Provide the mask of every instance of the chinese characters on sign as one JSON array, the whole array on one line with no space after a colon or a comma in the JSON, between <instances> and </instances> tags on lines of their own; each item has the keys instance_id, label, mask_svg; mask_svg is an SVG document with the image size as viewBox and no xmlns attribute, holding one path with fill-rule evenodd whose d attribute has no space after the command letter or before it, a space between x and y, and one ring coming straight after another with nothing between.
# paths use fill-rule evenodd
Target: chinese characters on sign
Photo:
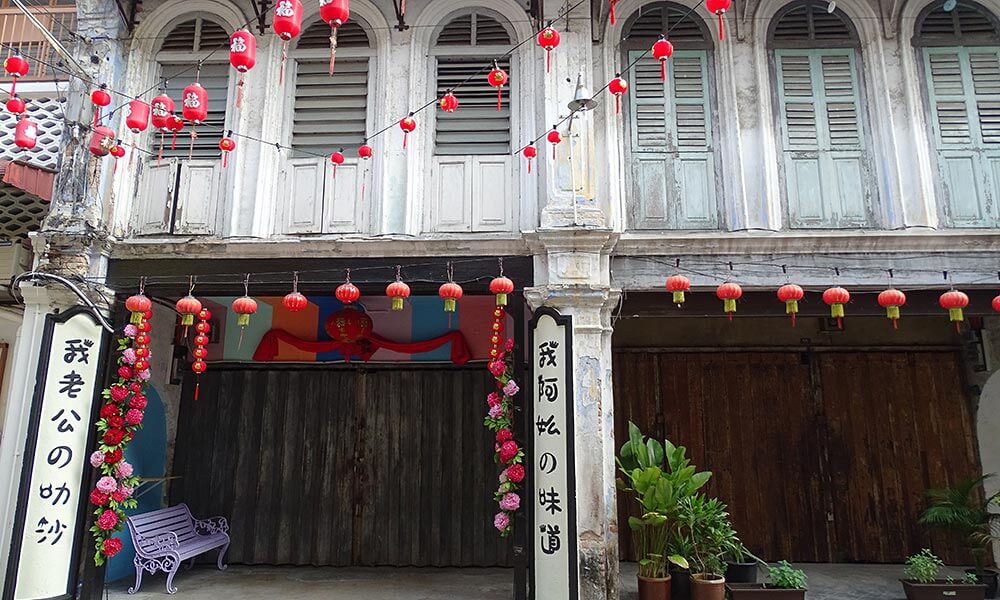
<instances>
[{"instance_id":1,"label":"chinese characters on sign","mask_svg":"<svg viewBox=\"0 0 1000 600\"><path fill-rule=\"evenodd\" d=\"M61 597L72 591L72 581L75 577L74 551L78 538L78 521L90 429L88 425L94 401L103 331L88 312L72 310L62 315L48 317L39 368L25 457L11 565L16 570L12 597L16 599ZM10 594L12 579L9 573L7 587Z\"/></svg>"},{"instance_id":2,"label":"chinese characters on sign","mask_svg":"<svg viewBox=\"0 0 1000 600\"><path fill-rule=\"evenodd\" d=\"M532 501L533 524L529 531L529 543L534 544L533 585L535 600L577 599L576 528L573 441L573 412L571 330L570 317L565 317L550 309L538 310L532 324L532 363L534 382L532 398L533 450L532 454L534 492L528 496Z\"/></svg>"}]
</instances>

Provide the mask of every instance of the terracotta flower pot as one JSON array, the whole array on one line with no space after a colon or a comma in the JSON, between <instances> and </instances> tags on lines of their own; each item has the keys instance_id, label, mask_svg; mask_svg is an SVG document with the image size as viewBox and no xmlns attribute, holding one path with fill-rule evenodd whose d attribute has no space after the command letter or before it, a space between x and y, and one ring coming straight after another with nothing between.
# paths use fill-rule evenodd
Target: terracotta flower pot
<instances>
[{"instance_id":1,"label":"terracotta flower pot","mask_svg":"<svg viewBox=\"0 0 1000 600\"><path fill-rule=\"evenodd\" d=\"M907 580L901 580L907 600L939 600L943 598L950 600L984 600L986 592L986 585L954 583L949 583L945 580L937 580L933 583L925 584Z\"/></svg>"},{"instance_id":2,"label":"terracotta flower pot","mask_svg":"<svg viewBox=\"0 0 1000 600\"><path fill-rule=\"evenodd\" d=\"M692 574L691 579L691 600L725 600L725 578L717 576L702 574Z\"/></svg>"},{"instance_id":3,"label":"terracotta flower pot","mask_svg":"<svg viewBox=\"0 0 1000 600\"><path fill-rule=\"evenodd\" d=\"M638 590L639 600L671 600L671 578L669 575L664 578L649 578L638 576Z\"/></svg>"}]
</instances>

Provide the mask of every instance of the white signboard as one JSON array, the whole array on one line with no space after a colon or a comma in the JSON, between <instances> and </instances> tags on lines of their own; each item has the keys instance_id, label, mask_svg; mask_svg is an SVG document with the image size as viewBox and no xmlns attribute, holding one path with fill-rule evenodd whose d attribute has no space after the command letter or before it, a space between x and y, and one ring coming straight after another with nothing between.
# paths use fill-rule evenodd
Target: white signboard
<instances>
[{"instance_id":1,"label":"white signboard","mask_svg":"<svg viewBox=\"0 0 1000 600\"><path fill-rule=\"evenodd\" d=\"M531 323L532 399L530 410L532 441L529 456L533 464L530 522L527 539L532 548L532 588L534 600L575 600L578 596L576 526L574 442L571 317L561 315L549 307L536 311Z\"/></svg>"},{"instance_id":2,"label":"white signboard","mask_svg":"<svg viewBox=\"0 0 1000 600\"><path fill-rule=\"evenodd\" d=\"M92 438L95 400L102 356L103 330L90 313L82 308L75 308L60 314L47 317L29 426L14 533L4 599L25 600L73 597L77 576L77 556L84 530L82 514L87 500L83 486Z\"/></svg>"}]
</instances>

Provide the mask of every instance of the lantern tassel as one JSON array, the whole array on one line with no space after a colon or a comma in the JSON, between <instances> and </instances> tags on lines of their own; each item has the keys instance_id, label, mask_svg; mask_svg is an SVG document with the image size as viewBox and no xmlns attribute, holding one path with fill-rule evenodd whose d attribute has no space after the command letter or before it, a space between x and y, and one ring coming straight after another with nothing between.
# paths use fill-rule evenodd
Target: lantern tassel
<instances>
[{"instance_id":1,"label":"lantern tassel","mask_svg":"<svg viewBox=\"0 0 1000 600\"><path fill-rule=\"evenodd\" d=\"M190 134L189 157L188 155L189 161L193 156L193 150L195 142L197 139L197 135L196 130L193 124Z\"/></svg>"},{"instance_id":2,"label":"lantern tassel","mask_svg":"<svg viewBox=\"0 0 1000 600\"><path fill-rule=\"evenodd\" d=\"M497 110L499 113L502 109L502 86L498 86L497 91Z\"/></svg>"},{"instance_id":3,"label":"lantern tassel","mask_svg":"<svg viewBox=\"0 0 1000 600\"><path fill-rule=\"evenodd\" d=\"M100 107L95 107L94 117L93 122L93 126L95 127L99 125L100 117Z\"/></svg>"},{"instance_id":4,"label":"lantern tassel","mask_svg":"<svg viewBox=\"0 0 1000 600\"><path fill-rule=\"evenodd\" d=\"M400 7L400 14L401 16L405 16L406 10L406 0L401 0Z\"/></svg>"},{"instance_id":5,"label":"lantern tassel","mask_svg":"<svg viewBox=\"0 0 1000 600\"><path fill-rule=\"evenodd\" d=\"M667 60L661 60L661 79L662 81L666 81L667 72L666 61Z\"/></svg>"},{"instance_id":6,"label":"lantern tassel","mask_svg":"<svg viewBox=\"0 0 1000 600\"><path fill-rule=\"evenodd\" d=\"M722 41L724 40L724 21L723 12L718 12L719 30L719 40Z\"/></svg>"},{"instance_id":7,"label":"lantern tassel","mask_svg":"<svg viewBox=\"0 0 1000 600\"><path fill-rule=\"evenodd\" d=\"M337 37L338 27L331 27L330 45L331 53L329 67L329 75L333 76L334 72L336 56L337 42Z\"/></svg>"},{"instance_id":8,"label":"lantern tassel","mask_svg":"<svg viewBox=\"0 0 1000 600\"><path fill-rule=\"evenodd\" d=\"M403 144L402 146L405 151L407 148L408 132L404 132Z\"/></svg>"},{"instance_id":9,"label":"lantern tassel","mask_svg":"<svg viewBox=\"0 0 1000 600\"><path fill-rule=\"evenodd\" d=\"M282 47L281 61L280 65L279 74L279 84L283 84L283 80L285 68L285 65L287 58L288 41L284 41Z\"/></svg>"},{"instance_id":10,"label":"lantern tassel","mask_svg":"<svg viewBox=\"0 0 1000 600\"><path fill-rule=\"evenodd\" d=\"M171 146L171 149L174 150L176 149L177 133L178 132L174 131L173 134Z\"/></svg>"},{"instance_id":11,"label":"lantern tassel","mask_svg":"<svg viewBox=\"0 0 1000 600\"><path fill-rule=\"evenodd\" d=\"M241 72L237 85L237 95L235 104L237 109L239 109L242 107L242 103L244 91L245 81L245 74Z\"/></svg>"},{"instance_id":12,"label":"lantern tassel","mask_svg":"<svg viewBox=\"0 0 1000 600\"><path fill-rule=\"evenodd\" d=\"M620 95L616 95L616 114L620 114L621 110L621 97Z\"/></svg>"},{"instance_id":13,"label":"lantern tassel","mask_svg":"<svg viewBox=\"0 0 1000 600\"><path fill-rule=\"evenodd\" d=\"M223 169L227 168L228 158L228 152L223 151Z\"/></svg>"},{"instance_id":14,"label":"lantern tassel","mask_svg":"<svg viewBox=\"0 0 1000 600\"><path fill-rule=\"evenodd\" d=\"M194 400L198 402L200 390L200 374L196 380L196 387L194 393Z\"/></svg>"},{"instance_id":15,"label":"lantern tassel","mask_svg":"<svg viewBox=\"0 0 1000 600\"><path fill-rule=\"evenodd\" d=\"M241 349L242 344L246 328L245 326L240 328L240 335L238 343L238 350Z\"/></svg>"},{"instance_id":16,"label":"lantern tassel","mask_svg":"<svg viewBox=\"0 0 1000 600\"><path fill-rule=\"evenodd\" d=\"M546 71L547 73L551 72L551 64L552 52L550 48L548 51L547 49L547 58L546 56L547 67Z\"/></svg>"},{"instance_id":17,"label":"lantern tassel","mask_svg":"<svg viewBox=\"0 0 1000 600\"><path fill-rule=\"evenodd\" d=\"M163 155L165 140L165 133L161 128L161 137L159 149L157 159L157 166L159 166L162 159Z\"/></svg>"},{"instance_id":18,"label":"lantern tassel","mask_svg":"<svg viewBox=\"0 0 1000 600\"><path fill-rule=\"evenodd\" d=\"M532 173L532 162L529 158L528 163L527 171L529 175L530 174Z\"/></svg>"},{"instance_id":19,"label":"lantern tassel","mask_svg":"<svg viewBox=\"0 0 1000 600\"><path fill-rule=\"evenodd\" d=\"M615 25L617 21L616 17L615 6L616 0L611 0L610 7L610 21L612 25Z\"/></svg>"}]
</instances>

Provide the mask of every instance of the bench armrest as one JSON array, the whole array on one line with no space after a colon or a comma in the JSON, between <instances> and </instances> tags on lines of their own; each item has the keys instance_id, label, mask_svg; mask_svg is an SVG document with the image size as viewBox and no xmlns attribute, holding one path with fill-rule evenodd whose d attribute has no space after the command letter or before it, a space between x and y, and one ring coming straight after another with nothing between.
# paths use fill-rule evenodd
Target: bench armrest
<instances>
[{"instance_id":1,"label":"bench armrest","mask_svg":"<svg viewBox=\"0 0 1000 600\"><path fill-rule=\"evenodd\" d=\"M151 538L138 535L136 540L136 544L143 553L157 555L174 551L181 546L176 532L166 532Z\"/></svg>"},{"instance_id":2,"label":"bench armrest","mask_svg":"<svg viewBox=\"0 0 1000 600\"><path fill-rule=\"evenodd\" d=\"M195 520L194 525L196 532L200 534L204 534L229 533L229 525L227 519L221 516L217 516L206 519Z\"/></svg>"}]
</instances>

